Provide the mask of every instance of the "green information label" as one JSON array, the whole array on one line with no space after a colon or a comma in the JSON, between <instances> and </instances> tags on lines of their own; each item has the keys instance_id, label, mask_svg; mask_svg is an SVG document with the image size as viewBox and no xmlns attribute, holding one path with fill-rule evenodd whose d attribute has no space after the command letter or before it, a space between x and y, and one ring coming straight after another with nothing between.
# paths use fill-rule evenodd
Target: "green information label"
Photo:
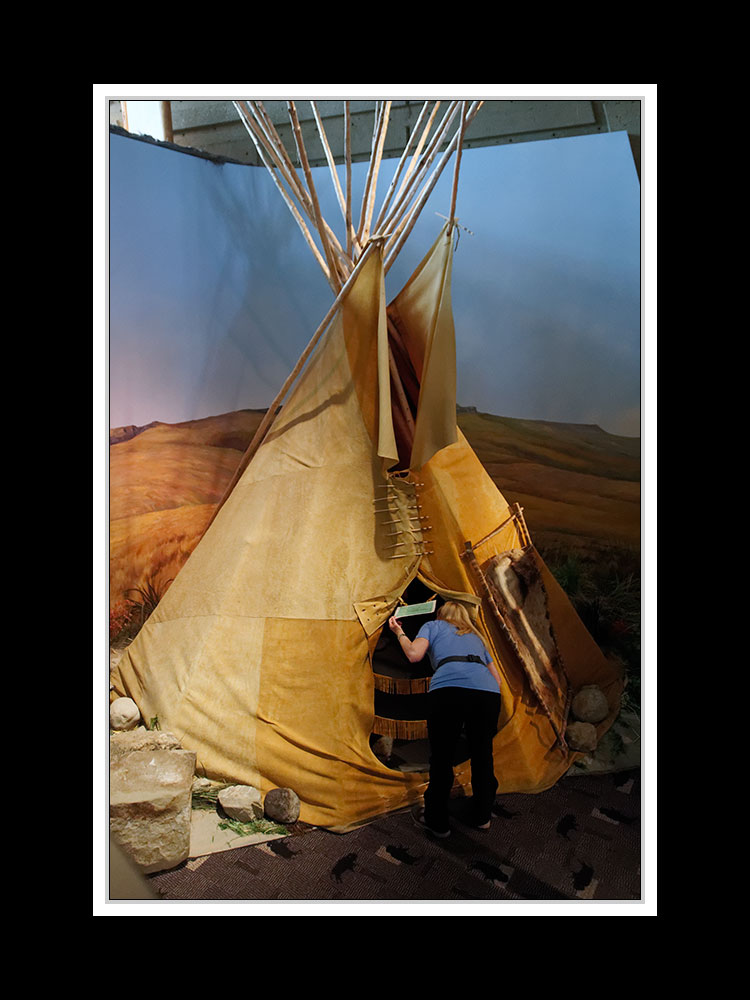
<instances>
[{"instance_id":1,"label":"green information label","mask_svg":"<svg viewBox=\"0 0 750 1000\"><path fill-rule=\"evenodd\" d=\"M418 615L426 615L431 614L435 611L437 602L434 600L429 602L398 607L395 612L395 618Z\"/></svg>"}]
</instances>

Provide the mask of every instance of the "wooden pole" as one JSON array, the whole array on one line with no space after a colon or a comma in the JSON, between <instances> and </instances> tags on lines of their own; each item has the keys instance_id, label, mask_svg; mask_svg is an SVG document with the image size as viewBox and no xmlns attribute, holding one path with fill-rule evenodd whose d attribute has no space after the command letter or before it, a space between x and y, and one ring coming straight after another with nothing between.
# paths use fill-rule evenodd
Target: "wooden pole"
<instances>
[{"instance_id":1,"label":"wooden pole","mask_svg":"<svg viewBox=\"0 0 750 1000\"><path fill-rule=\"evenodd\" d=\"M297 147L312 203L316 225L337 290L341 288L341 279L331 247L322 216L305 148L294 101L286 101Z\"/></svg>"},{"instance_id":2,"label":"wooden pole","mask_svg":"<svg viewBox=\"0 0 750 1000\"><path fill-rule=\"evenodd\" d=\"M392 351L389 346L389 365L392 381L396 394L397 400L410 434L411 442L413 443L415 432L415 424L408 401L405 394L401 379Z\"/></svg>"},{"instance_id":3,"label":"wooden pole","mask_svg":"<svg viewBox=\"0 0 750 1000\"><path fill-rule=\"evenodd\" d=\"M171 101L163 99L160 103L161 117L165 140L170 143L174 142L174 135L171 105Z\"/></svg>"},{"instance_id":4,"label":"wooden pole","mask_svg":"<svg viewBox=\"0 0 750 1000\"><path fill-rule=\"evenodd\" d=\"M331 254L329 261L333 266L334 273L342 274L341 258L345 255L338 240L324 219L316 217L315 208L312 197L301 181L297 171L275 127L262 102L250 102L259 137L277 164L284 178L310 220L319 230L319 222L322 221L324 233L320 238L325 250L326 239L330 244ZM340 281L331 286L337 291L340 286ZM295 144L298 139L295 134Z\"/></svg>"},{"instance_id":5,"label":"wooden pole","mask_svg":"<svg viewBox=\"0 0 750 1000\"><path fill-rule=\"evenodd\" d=\"M383 103L375 101L375 111L373 133L371 145L371 155L368 167L361 206L359 226L357 231L358 239L363 242L363 235L365 224L367 206L375 159L378 137L382 123L383 109Z\"/></svg>"},{"instance_id":6,"label":"wooden pole","mask_svg":"<svg viewBox=\"0 0 750 1000\"><path fill-rule=\"evenodd\" d=\"M375 231L379 233L382 221L385 216L413 142L418 134L424 118L429 108L429 101L425 101L409 140L405 147L383 203L375 223ZM434 108L428 125L421 136L410 165L404 177L401 191L412 171L425 139L434 116L440 104L438 100Z\"/></svg>"},{"instance_id":7,"label":"wooden pole","mask_svg":"<svg viewBox=\"0 0 750 1000\"><path fill-rule=\"evenodd\" d=\"M345 101L344 116L344 134L346 169L346 213L345 218L347 237L347 255L353 259L353 251L352 240L353 226L351 212L351 192L352 172L351 149L351 128L350 105L350 101Z\"/></svg>"},{"instance_id":8,"label":"wooden pole","mask_svg":"<svg viewBox=\"0 0 750 1000\"><path fill-rule=\"evenodd\" d=\"M429 143L417 166L416 171L406 187L402 189L393 207L383 223L383 230L392 231L394 226L399 222L407 211L409 205L428 172L434 158L448 131L458 109L458 102L451 102L438 128Z\"/></svg>"},{"instance_id":9,"label":"wooden pole","mask_svg":"<svg viewBox=\"0 0 750 1000\"><path fill-rule=\"evenodd\" d=\"M372 158L372 177L368 193L368 199L364 227L361 237L362 241L366 242L369 236L374 206L377 184L384 145L388 127L392 101L385 101L382 112L378 134L377 146Z\"/></svg>"},{"instance_id":10,"label":"wooden pole","mask_svg":"<svg viewBox=\"0 0 750 1000\"><path fill-rule=\"evenodd\" d=\"M312 213L309 195L301 183L296 170L270 119L267 115L261 103L250 101L245 111L246 116L245 121L246 126L262 145L275 164L280 173L306 213L310 217ZM238 102L242 108L244 102Z\"/></svg>"},{"instance_id":11,"label":"wooden pole","mask_svg":"<svg viewBox=\"0 0 750 1000\"><path fill-rule=\"evenodd\" d=\"M335 161L327 137L324 126L315 101L310 101L311 106L321 141L329 167L338 201L347 227L347 256L350 260L352 256L352 243L358 252L361 248L356 240L356 234L349 230L347 219L347 202L343 193L336 168Z\"/></svg>"},{"instance_id":12,"label":"wooden pole","mask_svg":"<svg viewBox=\"0 0 750 1000\"><path fill-rule=\"evenodd\" d=\"M449 221L451 230L455 222L455 213L460 165L462 152L463 137L466 125L466 116L467 102L463 100L462 104L461 119L459 131L459 138L456 152L456 156Z\"/></svg>"},{"instance_id":13,"label":"wooden pole","mask_svg":"<svg viewBox=\"0 0 750 1000\"><path fill-rule=\"evenodd\" d=\"M233 102L238 111L254 144L259 157L271 176L284 201L292 214L331 287L337 290L338 283L334 283L330 270L314 241L304 221L289 195L279 180L274 165L269 161L269 157L255 130L251 125L245 109L241 107L239 102Z\"/></svg>"},{"instance_id":14,"label":"wooden pole","mask_svg":"<svg viewBox=\"0 0 750 1000\"><path fill-rule=\"evenodd\" d=\"M411 232L439 177L445 165L455 149L459 139L459 133L457 132L436 167L430 180L423 189L418 201L408 217L404 219L399 229L405 225L400 236L395 232L386 247L385 272L389 270ZM466 119L466 125L470 124L483 102L475 102Z\"/></svg>"}]
</instances>

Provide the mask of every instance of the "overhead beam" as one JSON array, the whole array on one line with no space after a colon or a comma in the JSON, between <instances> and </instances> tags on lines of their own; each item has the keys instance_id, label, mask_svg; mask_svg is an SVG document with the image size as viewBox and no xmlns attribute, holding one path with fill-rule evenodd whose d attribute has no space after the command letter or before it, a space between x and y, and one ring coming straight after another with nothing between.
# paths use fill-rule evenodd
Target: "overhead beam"
<instances>
[{"instance_id":1,"label":"overhead beam","mask_svg":"<svg viewBox=\"0 0 750 1000\"><path fill-rule=\"evenodd\" d=\"M486 101L480 113L465 132L464 148L547 140L614 131L626 131L636 167L640 177L641 100L530 100ZM231 101L200 100L196 101L170 101L173 141L177 146L200 150L220 159L253 165L261 165L256 151ZM296 103L301 131L310 167L325 166L332 155L336 163L344 163L346 143L343 101L317 100L314 109L306 99ZM389 125L382 152L384 158L399 156L417 124L423 101L392 100ZM375 108L375 101L349 101L351 162L369 161L371 155ZM263 102L291 159L297 160L296 146L285 100ZM320 135L321 123L330 149L325 148Z\"/></svg>"}]
</instances>

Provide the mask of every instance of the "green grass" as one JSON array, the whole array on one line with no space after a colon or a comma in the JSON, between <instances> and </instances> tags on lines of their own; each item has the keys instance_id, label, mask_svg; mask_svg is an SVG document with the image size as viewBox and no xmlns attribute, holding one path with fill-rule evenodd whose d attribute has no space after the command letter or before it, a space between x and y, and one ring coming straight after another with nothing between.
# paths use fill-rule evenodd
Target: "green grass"
<instances>
[{"instance_id":1,"label":"green grass","mask_svg":"<svg viewBox=\"0 0 750 1000\"><path fill-rule=\"evenodd\" d=\"M612 548L589 558L576 552L559 549L541 553L549 568L567 595L587 629L604 653L615 656L624 664L628 681L624 698L624 706L638 712L640 708L641 654L641 607L640 562L638 553L627 549Z\"/></svg>"},{"instance_id":2,"label":"green grass","mask_svg":"<svg viewBox=\"0 0 750 1000\"><path fill-rule=\"evenodd\" d=\"M289 831L284 826L265 819L259 819L252 821L246 822L230 819L226 819L219 822L219 828L223 830L230 830L241 836L246 836L258 834L271 835L288 835Z\"/></svg>"}]
</instances>

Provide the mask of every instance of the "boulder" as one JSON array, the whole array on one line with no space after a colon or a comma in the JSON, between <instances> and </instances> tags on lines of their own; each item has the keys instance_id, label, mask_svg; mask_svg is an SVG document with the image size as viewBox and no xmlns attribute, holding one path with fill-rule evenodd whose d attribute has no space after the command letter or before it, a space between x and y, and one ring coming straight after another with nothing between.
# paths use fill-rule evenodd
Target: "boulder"
<instances>
[{"instance_id":1,"label":"boulder","mask_svg":"<svg viewBox=\"0 0 750 1000\"><path fill-rule=\"evenodd\" d=\"M132 699L125 697L121 697L114 700L110 705L110 729L120 731L131 730L135 728L140 721L140 712L136 704Z\"/></svg>"},{"instance_id":2,"label":"boulder","mask_svg":"<svg viewBox=\"0 0 750 1000\"><path fill-rule=\"evenodd\" d=\"M255 787L243 785L234 785L221 790L218 795L218 801L221 807L230 818L243 822L250 822L263 817L262 799L261 792Z\"/></svg>"},{"instance_id":3,"label":"boulder","mask_svg":"<svg viewBox=\"0 0 750 1000\"><path fill-rule=\"evenodd\" d=\"M158 731L150 731L142 726L134 730L123 732L114 732L110 734L110 761L125 754L136 751L181 749L181 745L178 739L171 733Z\"/></svg>"},{"instance_id":4,"label":"boulder","mask_svg":"<svg viewBox=\"0 0 750 1000\"><path fill-rule=\"evenodd\" d=\"M173 868L190 856L191 792L196 760L195 752L175 749L146 749L120 753L110 760L110 834L144 874Z\"/></svg>"},{"instance_id":5,"label":"boulder","mask_svg":"<svg viewBox=\"0 0 750 1000\"><path fill-rule=\"evenodd\" d=\"M597 733L595 728L592 724L585 722L574 722L567 726L566 731L566 739L570 747L575 750L589 752L594 750L597 745Z\"/></svg>"},{"instance_id":6,"label":"boulder","mask_svg":"<svg viewBox=\"0 0 750 1000\"><path fill-rule=\"evenodd\" d=\"M264 811L267 818L282 824L294 824L300 817L300 800L296 793L290 788L277 788L269 791L266 795L264 805Z\"/></svg>"},{"instance_id":7,"label":"boulder","mask_svg":"<svg viewBox=\"0 0 750 1000\"><path fill-rule=\"evenodd\" d=\"M596 685L586 685L580 689L572 700L571 709L577 720L595 725L604 720L609 713L609 707L607 699L603 691Z\"/></svg>"}]
</instances>

